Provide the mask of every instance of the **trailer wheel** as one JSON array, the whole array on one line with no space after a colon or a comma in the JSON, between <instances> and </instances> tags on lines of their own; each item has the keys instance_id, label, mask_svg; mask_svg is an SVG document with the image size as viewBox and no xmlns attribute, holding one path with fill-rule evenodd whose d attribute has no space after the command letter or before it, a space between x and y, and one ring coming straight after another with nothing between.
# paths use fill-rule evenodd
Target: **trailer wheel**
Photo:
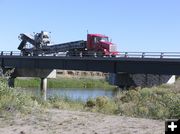
<instances>
[{"instance_id":1,"label":"trailer wheel","mask_svg":"<svg viewBox=\"0 0 180 134\"><path fill-rule=\"evenodd\" d=\"M66 57L69 57L70 56L68 51L67 53L66 51Z\"/></svg>"},{"instance_id":2,"label":"trailer wheel","mask_svg":"<svg viewBox=\"0 0 180 134\"><path fill-rule=\"evenodd\" d=\"M21 52L22 54L22 56L28 56L28 53L26 52Z\"/></svg>"},{"instance_id":3,"label":"trailer wheel","mask_svg":"<svg viewBox=\"0 0 180 134\"><path fill-rule=\"evenodd\" d=\"M68 51L66 54L67 57L76 56L76 52L74 51Z\"/></svg>"}]
</instances>

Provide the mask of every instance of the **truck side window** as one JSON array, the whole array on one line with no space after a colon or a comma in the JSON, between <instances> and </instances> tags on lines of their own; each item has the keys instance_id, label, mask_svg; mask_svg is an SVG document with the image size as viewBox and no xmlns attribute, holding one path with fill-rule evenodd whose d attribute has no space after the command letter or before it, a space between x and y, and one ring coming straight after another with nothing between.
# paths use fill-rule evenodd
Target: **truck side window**
<instances>
[{"instance_id":1,"label":"truck side window","mask_svg":"<svg viewBox=\"0 0 180 134\"><path fill-rule=\"evenodd\" d=\"M99 42L99 41L102 39L98 37L94 37L94 42L95 44Z\"/></svg>"}]
</instances>

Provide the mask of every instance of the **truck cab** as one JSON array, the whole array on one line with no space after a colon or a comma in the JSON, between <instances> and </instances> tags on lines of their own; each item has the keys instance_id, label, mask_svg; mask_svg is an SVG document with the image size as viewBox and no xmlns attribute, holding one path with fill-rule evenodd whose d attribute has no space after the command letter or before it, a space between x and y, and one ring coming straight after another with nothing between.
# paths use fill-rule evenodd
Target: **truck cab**
<instances>
[{"instance_id":1,"label":"truck cab","mask_svg":"<svg viewBox=\"0 0 180 134\"><path fill-rule=\"evenodd\" d=\"M109 41L109 37L104 35L98 34L88 34L87 37L87 49L101 54L101 55L108 56L116 56L117 54L117 52L116 45Z\"/></svg>"}]
</instances>

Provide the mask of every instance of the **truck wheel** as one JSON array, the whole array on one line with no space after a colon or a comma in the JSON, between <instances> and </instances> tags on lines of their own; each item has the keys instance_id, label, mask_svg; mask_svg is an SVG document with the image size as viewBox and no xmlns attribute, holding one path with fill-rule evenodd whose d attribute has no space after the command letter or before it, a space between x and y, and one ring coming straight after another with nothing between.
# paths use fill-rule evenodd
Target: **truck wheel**
<instances>
[{"instance_id":1,"label":"truck wheel","mask_svg":"<svg viewBox=\"0 0 180 134\"><path fill-rule=\"evenodd\" d=\"M71 52L67 52L66 55L68 57L73 56L73 53Z\"/></svg>"},{"instance_id":2,"label":"truck wheel","mask_svg":"<svg viewBox=\"0 0 180 134\"><path fill-rule=\"evenodd\" d=\"M28 53L26 52L22 52L22 56L28 56Z\"/></svg>"},{"instance_id":3,"label":"truck wheel","mask_svg":"<svg viewBox=\"0 0 180 134\"><path fill-rule=\"evenodd\" d=\"M74 51L70 51L66 53L66 56L70 57L71 56L76 56L76 53Z\"/></svg>"},{"instance_id":4,"label":"truck wheel","mask_svg":"<svg viewBox=\"0 0 180 134\"><path fill-rule=\"evenodd\" d=\"M38 54L36 53L31 54L34 56L38 56Z\"/></svg>"},{"instance_id":5,"label":"truck wheel","mask_svg":"<svg viewBox=\"0 0 180 134\"><path fill-rule=\"evenodd\" d=\"M97 57L103 57L103 53L100 51L99 51L96 53Z\"/></svg>"}]
</instances>

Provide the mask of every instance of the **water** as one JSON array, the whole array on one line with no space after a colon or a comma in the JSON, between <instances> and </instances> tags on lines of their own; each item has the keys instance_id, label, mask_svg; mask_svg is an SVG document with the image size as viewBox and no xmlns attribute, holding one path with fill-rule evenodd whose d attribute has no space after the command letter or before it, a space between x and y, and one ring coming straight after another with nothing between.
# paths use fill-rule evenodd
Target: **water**
<instances>
[{"instance_id":1,"label":"water","mask_svg":"<svg viewBox=\"0 0 180 134\"><path fill-rule=\"evenodd\" d=\"M47 92L47 98L52 97L66 97L70 98L74 100L78 100L79 99L83 101L85 101L89 99L90 98L95 98L99 96L106 96L111 98L112 97L116 94L116 91L111 90L97 89L79 89L65 88L61 88L59 89L48 89ZM40 90L34 89L24 89L27 91L37 95L40 95Z\"/></svg>"}]
</instances>

